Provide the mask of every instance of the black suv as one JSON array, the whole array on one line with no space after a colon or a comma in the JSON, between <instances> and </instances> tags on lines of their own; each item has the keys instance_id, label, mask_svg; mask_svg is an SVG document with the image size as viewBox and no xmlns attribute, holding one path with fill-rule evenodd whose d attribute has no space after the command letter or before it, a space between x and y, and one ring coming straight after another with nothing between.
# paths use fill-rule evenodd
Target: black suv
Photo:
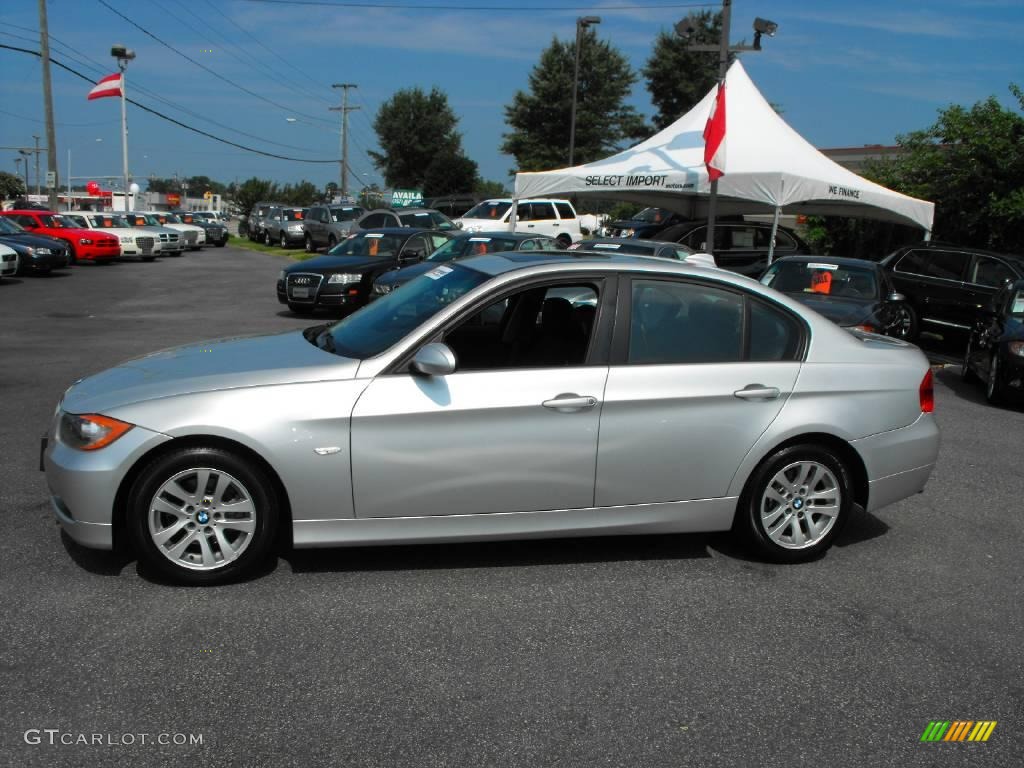
<instances>
[{"instance_id":1,"label":"black suv","mask_svg":"<svg viewBox=\"0 0 1024 768\"><path fill-rule=\"evenodd\" d=\"M768 267L768 255L772 226L770 222L718 221L715 227L715 246L713 250L707 248L707 231L706 220L686 222L670 226L662 230L651 238L661 241L682 243L695 252L713 252L717 264L720 268L758 278ZM790 255L811 254L810 248L792 231L778 226L773 258L779 258Z\"/></svg>"},{"instance_id":2,"label":"black suv","mask_svg":"<svg viewBox=\"0 0 1024 768\"><path fill-rule=\"evenodd\" d=\"M1024 277L1024 257L962 247L940 242L924 242L902 247L884 258L881 263L892 279L896 290L907 298L902 306L901 337L913 341L922 330L965 335L973 326L979 310L989 305L994 294L1006 283Z\"/></svg>"}]
</instances>

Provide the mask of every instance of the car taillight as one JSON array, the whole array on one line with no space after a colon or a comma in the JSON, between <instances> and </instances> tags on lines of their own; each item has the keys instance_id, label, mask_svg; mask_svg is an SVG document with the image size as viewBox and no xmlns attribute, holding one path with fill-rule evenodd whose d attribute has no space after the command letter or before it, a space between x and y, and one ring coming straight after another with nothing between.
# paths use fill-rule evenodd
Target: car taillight
<instances>
[{"instance_id":1,"label":"car taillight","mask_svg":"<svg viewBox=\"0 0 1024 768\"><path fill-rule=\"evenodd\" d=\"M920 385L919 390L920 408L922 413L932 413L934 410L934 396L933 373L929 367Z\"/></svg>"},{"instance_id":2,"label":"car taillight","mask_svg":"<svg viewBox=\"0 0 1024 768\"><path fill-rule=\"evenodd\" d=\"M868 324L858 324L851 327L854 329L866 332L875 333L877 329L873 326Z\"/></svg>"}]
</instances>

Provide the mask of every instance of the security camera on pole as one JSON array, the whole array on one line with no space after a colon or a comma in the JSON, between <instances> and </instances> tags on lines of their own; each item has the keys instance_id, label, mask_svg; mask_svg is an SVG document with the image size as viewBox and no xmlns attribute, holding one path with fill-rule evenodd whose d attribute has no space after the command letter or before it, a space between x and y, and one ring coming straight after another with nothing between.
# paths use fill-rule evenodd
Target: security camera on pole
<instances>
[{"instance_id":1,"label":"security camera on pole","mask_svg":"<svg viewBox=\"0 0 1024 768\"><path fill-rule=\"evenodd\" d=\"M720 45L704 44L691 44L687 46L690 51L719 52L719 83L718 92L704 133L705 145L705 161L710 181L706 250L713 255L715 246L715 224L719 176L724 175L726 116L725 82L731 53L761 50L761 39L764 34L773 38L779 26L774 22L758 17L753 22L754 35L753 46L742 43L730 46L729 41L732 0L722 0ZM689 16L676 23L674 28L677 35L686 41L690 39L698 28L696 20ZM773 245L777 224L777 219L772 234Z\"/></svg>"}]
</instances>

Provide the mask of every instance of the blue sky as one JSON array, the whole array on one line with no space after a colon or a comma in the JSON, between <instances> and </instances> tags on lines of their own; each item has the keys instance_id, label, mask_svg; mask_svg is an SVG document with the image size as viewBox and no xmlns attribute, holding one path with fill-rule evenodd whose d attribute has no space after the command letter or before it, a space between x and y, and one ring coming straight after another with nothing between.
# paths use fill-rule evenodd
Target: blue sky
<instances>
[{"instance_id":1,"label":"blue sky","mask_svg":"<svg viewBox=\"0 0 1024 768\"><path fill-rule=\"evenodd\" d=\"M350 116L350 165L362 181L381 180L365 152L374 148L372 116L382 101L403 86L442 87L459 117L464 146L485 177L505 181L514 160L498 151L505 128L503 110L553 37L573 37L575 17L583 12L602 15L597 34L617 45L639 71L658 33L686 14L688 9L660 0L608 0L588 5L586 0L429 0L416 9L336 8L229 0L106 0L110 5L205 66L280 106L274 106L229 85L151 39L95 0L49 0L49 23L55 57L93 77L117 71L108 49L117 41L137 50L129 71L129 96L207 131L264 150L303 158L338 158L338 114L327 109L339 100L330 83L358 82L352 103L363 108ZM1007 84L1024 84L1024 2L1020 0L860 2L734 0L733 41L748 35L755 15L777 21L780 32L758 53L744 54L744 65L767 99L782 106L786 120L817 147L892 144L897 134L931 124L938 109L953 102L968 105L993 94L1010 106ZM321 185L338 177L337 165L298 163L259 157L196 135L129 107L130 165L134 177L204 174L226 182L255 175L289 182L305 178ZM73 176L118 175L121 167L118 99L86 101L89 84L54 68L54 95L61 176L71 148ZM31 145L33 132L44 137L40 67L37 58L0 49L0 145ZM4 0L0 9L0 43L34 49L38 39L37 0ZM646 116L653 112L644 84L636 83L631 102ZM140 86L200 115L190 116L139 91ZM16 152L0 149L0 169L14 172ZM485 11L429 9L431 5L490 7ZM536 10L503 12L495 8L524 5ZM543 10L558 6L588 10Z\"/></svg>"}]
</instances>

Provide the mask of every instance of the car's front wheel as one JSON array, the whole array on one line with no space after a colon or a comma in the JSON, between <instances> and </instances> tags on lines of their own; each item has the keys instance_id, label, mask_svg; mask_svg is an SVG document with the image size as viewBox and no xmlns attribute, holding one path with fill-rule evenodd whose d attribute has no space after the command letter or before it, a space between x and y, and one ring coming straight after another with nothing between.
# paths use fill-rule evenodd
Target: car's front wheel
<instances>
[{"instance_id":1,"label":"car's front wheel","mask_svg":"<svg viewBox=\"0 0 1024 768\"><path fill-rule=\"evenodd\" d=\"M915 310L908 304L904 302L898 308L896 314L896 318L892 328L892 335L905 341L914 341L918 333L918 320Z\"/></svg>"},{"instance_id":2,"label":"car's front wheel","mask_svg":"<svg viewBox=\"0 0 1024 768\"><path fill-rule=\"evenodd\" d=\"M263 238L263 243L267 246L272 246L273 242L272 237L269 230L265 230Z\"/></svg>"},{"instance_id":3,"label":"car's front wheel","mask_svg":"<svg viewBox=\"0 0 1024 768\"><path fill-rule=\"evenodd\" d=\"M280 236L279 242L280 248L284 249L288 247L288 241L286 236L283 231Z\"/></svg>"},{"instance_id":4,"label":"car's front wheel","mask_svg":"<svg viewBox=\"0 0 1024 768\"><path fill-rule=\"evenodd\" d=\"M265 560L275 539L278 521L277 500L272 484L251 462L223 449L210 447L190 447L159 456L144 468L131 489L128 502L128 526L142 563L165 578L187 585L212 585L241 578L249 574Z\"/></svg>"},{"instance_id":5,"label":"car's front wheel","mask_svg":"<svg viewBox=\"0 0 1024 768\"><path fill-rule=\"evenodd\" d=\"M315 248L310 234L306 233L304 240L304 248L306 253L311 253L315 252Z\"/></svg>"},{"instance_id":6,"label":"car's front wheel","mask_svg":"<svg viewBox=\"0 0 1024 768\"><path fill-rule=\"evenodd\" d=\"M848 471L840 458L826 448L810 444L793 446L778 450L761 463L752 475L740 500L734 527L759 554L772 561L792 563L812 559L828 549L849 516L852 505L851 485Z\"/></svg>"}]
</instances>

